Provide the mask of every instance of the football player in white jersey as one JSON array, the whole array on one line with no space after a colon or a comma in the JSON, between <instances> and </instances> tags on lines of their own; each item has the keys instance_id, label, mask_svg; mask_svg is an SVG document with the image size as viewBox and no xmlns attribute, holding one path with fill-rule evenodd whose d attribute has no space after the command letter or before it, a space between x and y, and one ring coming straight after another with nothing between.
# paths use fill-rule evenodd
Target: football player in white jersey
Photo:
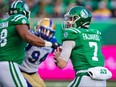
<instances>
[{"instance_id":1,"label":"football player in white jersey","mask_svg":"<svg viewBox=\"0 0 116 87\"><path fill-rule=\"evenodd\" d=\"M46 59L48 54L53 52L53 48L47 47L40 47L32 46L31 44L28 44L27 48L26 46L25 59L23 62L21 66L19 66L24 76L33 87L46 87L45 83L44 82L40 76L39 76L38 72L38 68L41 63L42 62ZM38 23L36 27L36 32L35 34L41 37L45 40L53 42L54 42L58 41L56 40L54 35L55 33L55 25L51 19L49 18L45 18L40 21Z\"/></svg>"}]
</instances>

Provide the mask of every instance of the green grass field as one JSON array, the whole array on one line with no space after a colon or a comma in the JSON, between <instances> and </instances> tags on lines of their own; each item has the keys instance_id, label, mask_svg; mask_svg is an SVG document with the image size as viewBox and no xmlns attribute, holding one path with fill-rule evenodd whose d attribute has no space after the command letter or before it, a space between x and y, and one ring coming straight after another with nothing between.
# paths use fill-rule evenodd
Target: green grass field
<instances>
[{"instance_id":1,"label":"green grass field","mask_svg":"<svg viewBox=\"0 0 116 87\"><path fill-rule=\"evenodd\" d=\"M67 87L67 85L72 81L45 81L45 82L47 86L48 87ZM107 87L116 87L116 81L107 81Z\"/></svg>"}]
</instances>

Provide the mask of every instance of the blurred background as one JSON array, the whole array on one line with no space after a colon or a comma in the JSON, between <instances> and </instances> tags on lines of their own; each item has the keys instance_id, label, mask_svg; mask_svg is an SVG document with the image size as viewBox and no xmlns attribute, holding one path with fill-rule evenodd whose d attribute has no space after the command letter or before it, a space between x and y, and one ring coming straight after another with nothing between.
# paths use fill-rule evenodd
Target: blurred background
<instances>
[{"instance_id":1,"label":"blurred background","mask_svg":"<svg viewBox=\"0 0 116 87\"><path fill-rule=\"evenodd\" d=\"M91 11L93 17L92 18L92 22L90 26L90 28L99 29L97 30L101 31L103 39L102 46L102 51L105 57L105 67L107 67L111 71L113 75L111 79L109 80L108 81L108 86L106 87L116 87L116 47L116 7L116 0L22 0L24 1L28 4L31 12L30 22L31 24L31 28L35 28L34 27L41 18L48 17L52 19L55 22L56 26L56 37L59 43L62 43L61 39L62 39L61 35L62 31L62 23L64 14L72 7L76 5L82 6L86 7L89 11ZM50 54L46 60L40 66L38 70L39 73L46 83L47 87L65 87L72 81L74 77L74 73L72 65L70 61L65 69L61 70L55 66L54 62L53 61L53 54ZM9 5L15 0L0 0L0 19L3 18L7 18L8 16L8 14L7 13Z\"/></svg>"},{"instance_id":2,"label":"blurred background","mask_svg":"<svg viewBox=\"0 0 116 87\"><path fill-rule=\"evenodd\" d=\"M116 0L22 0L24 1L28 4L31 12L31 18L45 17L58 18L62 18L63 16L66 12L68 10L73 6L78 5L84 6L85 7L91 11L93 15L93 17L95 20L99 20L99 19L103 20L111 18L115 18L116 16ZM7 16L6 14L6 10L7 11L10 4L11 3L15 0L0 0L0 18L3 18Z\"/></svg>"}]
</instances>

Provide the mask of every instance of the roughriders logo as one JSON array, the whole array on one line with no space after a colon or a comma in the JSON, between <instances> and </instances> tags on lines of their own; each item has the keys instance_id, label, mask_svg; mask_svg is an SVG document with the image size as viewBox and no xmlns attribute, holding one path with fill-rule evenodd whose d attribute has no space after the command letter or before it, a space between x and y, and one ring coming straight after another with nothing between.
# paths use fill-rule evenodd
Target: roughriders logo
<instances>
[{"instance_id":1,"label":"roughriders logo","mask_svg":"<svg viewBox=\"0 0 116 87\"><path fill-rule=\"evenodd\" d=\"M80 12L82 18L87 18L89 16L88 12L84 9Z\"/></svg>"},{"instance_id":2,"label":"roughriders logo","mask_svg":"<svg viewBox=\"0 0 116 87\"><path fill-rule=\"evenodd\" d=\"M26 24L26 20L24 18L22 21L23 24Z\"/></svg>"},{"instance_id":3,"label":"roughriders logo","mask_svg":"<svg viewBox=\"0 0 116 87\"><path fill-rule=\"evenodd\" d=\"M65 32L64 35L65 39L68 35L68 32Z\"/></svg>"}]
</instances>

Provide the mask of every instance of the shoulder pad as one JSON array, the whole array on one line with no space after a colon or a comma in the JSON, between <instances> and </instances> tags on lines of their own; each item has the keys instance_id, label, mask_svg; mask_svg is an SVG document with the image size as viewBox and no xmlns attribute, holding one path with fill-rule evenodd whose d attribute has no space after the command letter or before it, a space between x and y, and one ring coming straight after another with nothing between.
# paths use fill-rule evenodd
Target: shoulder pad
<instances>
[{"instance_id":1,"label":"shoulder pad","mask_svg":"<svg viewBox=\"0 0 116 87\"><path fill-rule=\"evenodd\" d=\"M26 17L26 16L19 14L15 15L12 15L9 19L10 23L14 25L23 24L25 24L29 26L29 22L27 18Z\"/></svg>"},{"instance_id":2,"label":"shoulder pad","mask_svg":"<svg viewBox=\"0 0 116 87\"><path fill-rule=\"evenodd\" d=\"M78 37L78 33L80 33L82 32L75 28L71 28L69 29L65 29L63 32L63 40L73 40Z\"/></svg>"}]
</instances>

